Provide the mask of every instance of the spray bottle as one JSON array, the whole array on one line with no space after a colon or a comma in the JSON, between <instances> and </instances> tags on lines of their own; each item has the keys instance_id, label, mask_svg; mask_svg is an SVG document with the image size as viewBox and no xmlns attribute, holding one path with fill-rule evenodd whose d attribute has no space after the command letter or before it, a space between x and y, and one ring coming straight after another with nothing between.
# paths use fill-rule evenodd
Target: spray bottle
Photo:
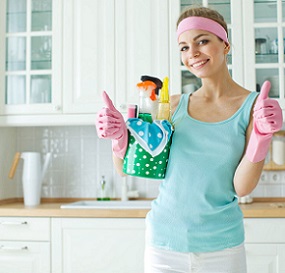
<instances>
[{"instance_id":1,"label":"spray bottle","mask_svg":"<svg viewBox=\"0 0 285 273\"><path fill-rule=\"evenodd\" d=\"M158 106L158 111L156 119L161 120L170 120L170 106L169 97L168 84L169 80L168 77L165 77L163 81L163 85L160 94L160 100Z\"/></svg>"},{"instance_id":2,"label":"spray bottle","mask_svg":"<svg viewBox=\"0 0 285 273\"><path fill-rule=\"evenodd\" d=\"M157 97L155 93L156 86L154 82L149 81L145 81L137 84L137 87L139 91L139 117L146 121L152 122L155 118L157 114L158 102Z\"/></svg>"}]
</instances>

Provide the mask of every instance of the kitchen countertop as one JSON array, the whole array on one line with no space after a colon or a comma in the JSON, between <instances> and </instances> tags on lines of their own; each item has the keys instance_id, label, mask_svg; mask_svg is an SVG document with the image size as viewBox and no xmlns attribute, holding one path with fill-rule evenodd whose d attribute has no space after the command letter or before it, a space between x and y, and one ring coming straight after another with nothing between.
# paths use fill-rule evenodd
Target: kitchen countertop
<instances>
[{"instance_id":1,"label":"kitchen countertop","mask_svg":"<svg viewBox=\"0 0 285 273\"><path fill-rule=\"evenodd\" d=\"M28 208L24 206L22 200L15 199L11 200L0 201L0 216L5 217L70 217L93 218L145 218L145 217L149 210L147 209L114 209L116 210L108 209L61 209L60 206L66 203L74 202L74 200L43 200L40 206ZM245 218L285 218L285 198L256 198L252 204L240 204L243 213Z\"/></svg>"}]
</instances>

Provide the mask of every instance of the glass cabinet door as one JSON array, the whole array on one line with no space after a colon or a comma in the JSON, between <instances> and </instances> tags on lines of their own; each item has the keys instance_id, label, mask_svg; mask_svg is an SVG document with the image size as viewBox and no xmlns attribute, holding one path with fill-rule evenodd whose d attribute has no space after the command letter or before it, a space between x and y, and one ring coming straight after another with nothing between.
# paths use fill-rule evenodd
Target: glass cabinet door
<instances>
[{"instance_id":1,"label":"glass cabinet door","mask_svg":"<svg viewBox=\"0 0 285 273\"><path fill-rule=\"evenodd\" d=\"M5 68L5 104L10 105L50 104L52 99L52 65L53 67L52 56L53 43L52 30L53 25L52 18L52 0L6 0L6 44L5 57L6 61Z\"/></svg>"},{"instance_id":2,"label":"glass cabinet door","mask_svg":"<svg viewBox=\"0 0 285 273\"><path fill-rule=\"evenodd\" d=\"M205 6L207 6L216 10L221 14L222 14L224 18L228 25L229 39L230 42L232 37L231 20L231 1L229 0L193 0L181 0L180 3L180 10L181 12L188 7L192 5ZM182 93L191 93L198 89L201 85L201 80L197 78L184 67L182 63L181 64L181 70L182 75L181 79L182 89ZM232 48L228 55L228 66L231 74L232 74Z\"/></svg>"},{"instance_id":3,"label":"glass cabinet door","mask_svg":"<svg viewBox=\"0 0 285 273\"><path fill-rule=\"evenodd\" d=\"M263 81L269 80L271 83L270 97L277 98L284 98L284 27L281 26L284 21L284 11L285 1L274 0L268 1L254 0L254 17L255 51L256 75L256 85L258 90Z\"/></svg>"},{"instance_id":4,"label":"glass cabinet door","mask_svg":"<svg viewBox=\"0 0 285 273\"><path fill-rule=\"evenodd\" d=\"M247 82L250 83L248 87L259 91L262 84L265 80L269 80L271 83L271 89L269 95L271 98L284 99L284 57L285 49L284 45L285 31L285 0L254 0L252 4L253 16L252 24L253 29L246 30L245 37L253 37L252 44L248 40L248 48L249 52L253 51L254 58L248 55L248 60L246 57L245 61L248 66L255 68L253 73L246 68L246 73L248 78Z\"/></svg>"}]
</instances>

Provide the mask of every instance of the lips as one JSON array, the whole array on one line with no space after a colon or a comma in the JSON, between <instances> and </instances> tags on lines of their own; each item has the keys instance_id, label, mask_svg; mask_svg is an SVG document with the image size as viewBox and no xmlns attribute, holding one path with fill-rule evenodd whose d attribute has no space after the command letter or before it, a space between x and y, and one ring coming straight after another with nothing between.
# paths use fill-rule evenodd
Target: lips
<instances>
[{"instance_id":1,"label":"lips","mask_svg":"<svg viewBox=\"0 0 285 273\"><path fill-rule=\"evenodd\" d=\"M209 60L207 59L208 60L204 60L193 63L191 66L196 69L201 67L206 64Z\"/></svg>"}]
</instances>

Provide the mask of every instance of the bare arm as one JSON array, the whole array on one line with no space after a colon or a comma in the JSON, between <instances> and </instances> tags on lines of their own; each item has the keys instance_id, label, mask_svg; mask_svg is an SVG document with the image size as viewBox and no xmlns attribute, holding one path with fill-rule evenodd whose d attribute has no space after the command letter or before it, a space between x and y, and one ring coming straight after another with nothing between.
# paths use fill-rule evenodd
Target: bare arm
<instances>
[{"instance_id":1,"label":"bare arm","mask_svg":"<svg viewBox=\"0 0 285 273\"><path fill-rule=\"evenodd\" d=\"M250 162L245 155L245 151L243 157L242 159L236 170L234 178L234 185L237 195L241 197L250 194L254 189L257 185L264 166L264 160L260 161L261 162L254 163ZM251 121L248 127L246 135L246 144L247 144L248 144L252 129L252 126L253 122L251 118ZM246 145L245 150L246 151L247 146L248 145Z\"/></svg>"},{"instance_id":2,"label":"bare arm","mask_svg":"<svg viewBox=\"0 0 285 273\"><path fill-rule=\"evenodd\" d=\"M122 159L118 157L116 157L113 153L113 160L114 166L118 174L123 177L126 176L128 176L122 171L123 167L123 159Z\"/></svg>"}]
</instances>

